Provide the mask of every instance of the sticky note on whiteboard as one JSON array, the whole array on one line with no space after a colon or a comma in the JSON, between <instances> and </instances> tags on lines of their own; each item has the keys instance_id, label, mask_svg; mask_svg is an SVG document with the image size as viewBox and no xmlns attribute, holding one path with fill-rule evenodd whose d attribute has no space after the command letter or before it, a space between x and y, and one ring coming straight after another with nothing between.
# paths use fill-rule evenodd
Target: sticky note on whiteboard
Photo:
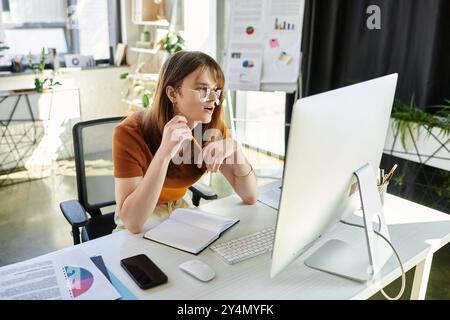
<instances>
[{"instance_id":1,"label":"sticky note on whiteboard","mask_svg":"<svg viewBox=\"0 0 450 320\"><path fill-rule=\"evenodd\" d=\"M279 44L278 39L274 38L270 39L269 42L270 48L274 48L279 47Z\"/></svg>"},{"instance_id":2,"label":"sticky note on whiteboard","mask_svg":"<svg viewBox=\"0 0 450 320\"><path fill-rule=\"evenodd\" d=\"M281 52L280 56L279 56L278 60L287 65L291 63L293 59L292 56L291 56L285 52Z\"/></svg>"}]
</instances>

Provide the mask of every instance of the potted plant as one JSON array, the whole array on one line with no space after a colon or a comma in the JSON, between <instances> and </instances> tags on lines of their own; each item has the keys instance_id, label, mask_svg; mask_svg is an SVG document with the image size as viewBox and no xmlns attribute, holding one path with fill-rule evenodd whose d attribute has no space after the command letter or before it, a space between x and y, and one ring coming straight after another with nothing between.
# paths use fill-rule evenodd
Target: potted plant
<instances>
[{"instance_id":1,"label":"potted plant","mask_svg":"<svg viewBox=\"0 0 450 320\"><path fill-rule=\"evenodd\" d=\"M146 109L151 105L156 88L156 82L154 79L148 78L144 75L141 75L137 72L131 75L128 71L124 73L119 77L127 82L124 85L121 93L124 100L127 103L131 106L137 106Z\"/></svg>"},{"instance_id":2,"label":"potted plant","mask_svg":"<svg viewBox=\"0 0 450 320\"><path fill-rule=\"evenodd\" d=\"M185 41L179 32L170 31L159 41L158 62L159 66L161 66L169 56L184 49L185 47Z\"/></svg>"},{"instance_id":3,"label":"potted plant","mask_svg":"<svg viewBox=\"0 0 450 320\"><path fill-rule=\"evenodd\" d=\"M174 53L178 52L184 49L185 45L185 41L182 37L179 32L171 31L169 31L161 40L159 44L161 50L165 51L170 55Z\"/></svg>"},{"instance_id":4,"label":"potted plant","mask_svg":"<svg viewBox=\"0 0 450 320\"><path fill-rule=\"evenodd\" d=\"M449 142L450 128L450 101L446 100L447 105L433 106L439 110L434 114L429 113L424 111L418 107L413 96L409 104L405 103L399 99L395 99L391 115L391 130L387 140L385 150L397 156L403 157L407 156L409 160L413 160L424 164L429 162L434 158L438 158L445 161L450 159L442 159L441 153L447 149L445 145Z\"/></svg>"},{"instance_id":5,"label":"potted plant","mask_svg":"<svg viewBox=\"0 0 450 320\"><path fill-rule=\"evenodd\" d=\"M34 64L32 58L31 51L28 56L28 62L29 64L28 68L33 70L35 76L34 85L35 86L34 91L41 93L46 89L50 89L56 85L61 85L61 83L53 79L53 77L45 78L44 73L47 55L45 49L46 48L42 48L39 64ZM46 87L45 85L48 81L48 85Z\"/></svg>"}]
</instances>

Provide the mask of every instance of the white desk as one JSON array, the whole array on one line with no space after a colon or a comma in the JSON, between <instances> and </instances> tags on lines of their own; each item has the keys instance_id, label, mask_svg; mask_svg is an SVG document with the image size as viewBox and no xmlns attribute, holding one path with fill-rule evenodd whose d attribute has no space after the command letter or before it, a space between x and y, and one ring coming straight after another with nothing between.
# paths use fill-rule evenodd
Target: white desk
<instances>
[{"instance_id":1,"label":"white desk","mask_svg":"<svg viewBox=\"0 0 450 320\"><path fill-rule=\"evenodd\" d=\"M123 231L79 245L89 256L102 255L107 267L140 299L366 299L378 291L380 283L386 285L401 275L400 269L394 257L382 271L382 280L372 284L363 284L308 268L303 263L303 255L272 280L269 275L271 261L268 253L231 266L227 265L214 253L208 249L196 256L144 239L139 235L133 235L127 231ZM388 194L385 199L385 214L392 240L403 262L407 271L418 264L413 290L412 299L424 298L433 253L450 241L450 215L437 211ZM237 196L233 195L204 205L201 209L225 216L239 217L241 221L225 233L217 242L243 235L274 225L276 221L276 211L260 203L250 206L243 205ZM144 291L138 288L119 264L120 259L142 253L148 255L168 276L169 281L164 285ZM178 264L194 257L207 262L216 272L216 277L208 283L198 281L177 268ZM360 232L359 228L340 225L335 232L345 238L351 238L356 232ZM74 247L69 247L31 260L36 261L71 250Z\"/></svg>"}]
</instances>

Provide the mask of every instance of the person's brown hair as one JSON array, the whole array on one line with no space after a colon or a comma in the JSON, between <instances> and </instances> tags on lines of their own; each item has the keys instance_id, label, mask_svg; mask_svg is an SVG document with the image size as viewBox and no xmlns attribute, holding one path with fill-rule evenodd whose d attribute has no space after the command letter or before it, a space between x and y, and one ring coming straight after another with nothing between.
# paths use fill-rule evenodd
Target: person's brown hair
<instances>
[{"instance_id":1,"label":"person's brown hair","mask_svg":"<svg viewBox=\"0 0 450 320\"><path fill-rule=\"evenodd\" d=\"M216 61L211 57L203 52L195 51L180 51L169 57L163 65L160 71L159 78L153 102L149 109L143 113L141 126L145 140L153 156L161 144L162 136L165 124L175 116L174 106L166 93L166 87L171 86L177 90L181 86L184 79L190 74L200 68L200 71L209 70L215 79L217 88L223 89L225 82L224 74ZM222 111L223 93L220 98L220 104L215 106L210 123L202 124L202 133L209 129L219 129L224 138L226 128L222 116ZM171 160L167 174L168 177L175 177L179 175L180 166L174 164ZM203 167L199 169L199 173L203 173L206 169ZM198 167L194 164L192 164L193 169ZM192 143L191 150L194 148ZM206 143L200 142L204 145Z\"/></svg>"}]
</instances>

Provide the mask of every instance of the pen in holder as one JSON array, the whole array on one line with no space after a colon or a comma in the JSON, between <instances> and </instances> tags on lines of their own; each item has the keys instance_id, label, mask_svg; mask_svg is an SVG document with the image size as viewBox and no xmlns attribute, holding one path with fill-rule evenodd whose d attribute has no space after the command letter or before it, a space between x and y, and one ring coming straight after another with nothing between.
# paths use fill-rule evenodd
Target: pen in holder
<instances>
[{"instance_id":1,"label":"pen in holder","mask_svg":"<svg viewBox=\"0 0 450 320\"><path fill-rule=\"evenodd\" d=\"M380 178L377 185L382 205L384 205L384 197L388 187L390 180L392 177L395 171L398 166L399 165L395 164L388 174L384 174L384 169L380 169Z\"/></svg>"}]
</instances>

